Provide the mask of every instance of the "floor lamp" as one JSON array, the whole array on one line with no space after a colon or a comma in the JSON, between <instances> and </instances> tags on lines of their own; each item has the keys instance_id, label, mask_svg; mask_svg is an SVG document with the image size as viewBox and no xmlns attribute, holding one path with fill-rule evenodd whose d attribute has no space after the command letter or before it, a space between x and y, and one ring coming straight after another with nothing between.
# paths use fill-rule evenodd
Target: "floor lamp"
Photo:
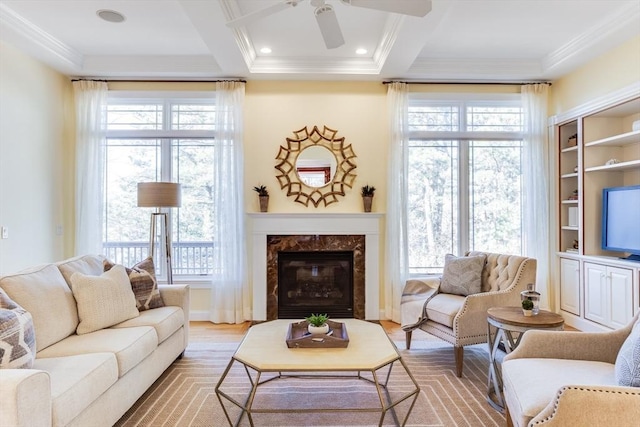
<instances>
[{"instance_id":1,"label":"floor lamp","mask_svg":"<svg viewBox=\"0 0 640 427\"><path fill-rule=\"evenodd\" d=\"M137 184L137 207L143 207L164 208L181 207L181 185L177 183L165 182L144 182ZM163 212L155 212L151 214L150 237L150 246L149 253L152 258L155 252L156 225L158 218L162 218L162 238L165 243L165 251L167 266L167 280L169 284L173 284L171 254L171 244L168 223L168 214Z\"/></svg>"}]
</instances>

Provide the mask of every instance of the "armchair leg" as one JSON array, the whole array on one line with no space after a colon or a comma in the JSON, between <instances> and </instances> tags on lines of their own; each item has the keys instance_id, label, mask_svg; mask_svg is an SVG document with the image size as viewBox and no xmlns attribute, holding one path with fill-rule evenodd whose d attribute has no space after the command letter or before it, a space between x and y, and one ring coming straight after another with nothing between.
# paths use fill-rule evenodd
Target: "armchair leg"
<instances>
[{"instance_id":1,"label":"armchair leg","mask_svg":"<svg viewBox=\"0 0 640 427\"><path fill-rule=\"evenodd\" d=\"M406 349L410 349L411 342L412 336L412 331L406 331L405 333L406 345Z\"/></svg>"},{"instance_id":2,"label":"armchair leg","mask_svg":"<svg viewBox=\"0 0 640 427\"><path fill-rule=\"evenodd\" d=\"M455 360L456 372L457 377L462 377L463 365L464 346L454 346L454 356Z\"/></svg>"}]
</instances>

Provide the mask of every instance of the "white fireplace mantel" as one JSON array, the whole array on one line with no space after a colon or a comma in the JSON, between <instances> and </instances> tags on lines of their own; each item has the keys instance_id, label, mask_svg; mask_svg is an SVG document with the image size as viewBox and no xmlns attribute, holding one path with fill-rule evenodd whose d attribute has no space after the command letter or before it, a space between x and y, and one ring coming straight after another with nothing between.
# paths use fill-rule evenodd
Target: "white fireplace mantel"
<instances>
[{"instance_id":1,"label":"white fireplace mantel","mask_svg":"<svg viewBox=\"0 0 640 427\"><path fill-rule=\"evenodd\" d=\"M253 297L253 320L258 321L267 320L267 235L365 235L365 320L378 320L380 316L379 309L379 295L380 279L379 275L380 261L380 221L384 214L380 213L248 213L248 224L252 247L251 254Z\"/></svg>"}]
</instances>

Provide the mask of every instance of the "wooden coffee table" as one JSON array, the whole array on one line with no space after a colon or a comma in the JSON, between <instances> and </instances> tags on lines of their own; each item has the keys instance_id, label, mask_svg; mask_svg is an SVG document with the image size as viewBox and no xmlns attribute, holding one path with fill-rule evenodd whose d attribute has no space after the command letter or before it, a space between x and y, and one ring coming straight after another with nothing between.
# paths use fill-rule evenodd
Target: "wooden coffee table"
<instances>
[{"instance_id":1,"label":"wooden coffee table","mask_svg":"<svg viewBox=\"0 0 640 427\"><path fill-rule=\"evenodd\" d=\"M250 425L254 425L253 413L366 412L380 412L379 427L383 424L386 413L394 409L396 405L408 399L412 399L410 405L401 425L405 425L421 389L398 352L396 347L379 324L355 319L340 319L335 321L344 323L349 337L349 345L345 348L287 348L286 337L289 324L296 321L281 319L258 324L251 327L233 356L215 388L216 394L230 426L238 425L246 414ZM379 407L355 408L318 407L301 409L291 408L253 408L252 406L260 385L270 381L288 377L301 377L313 381L329 378L335 378L339 371L339 378L344 378L369 382L375 386L380 403ZM244 366L251 388L244 401L239 401L225 391L225 380L231 368L236 362ZM392 399L388 391L388 386L391 370L396 362L406 373L415 388ZM233 421L224 403L225 401L242 409L238 419ZM264 373L276 373L265 380L260 378ZM378 371L387 367L380 380ZM366 377L362 376L363 371L369 373Z\"/></svg>"},{"instance_id":2,"label":"wooden coffee table","mask_svg":"<svg viewBox=\"0 0 640 427\"><path fill-rule=\"evenodd\" d=\"M532 329L562 330L564 326L564 319L558 314L540 309L538 314L533 316L524 316L521 307L494 307L487 310L488 332L488 340L490 359L488 377L488 401L494 408L503 413L505 405L502 391L503 385L501 371L501 359L516 348L525 332Z\"/></svg>"}]
</instances>

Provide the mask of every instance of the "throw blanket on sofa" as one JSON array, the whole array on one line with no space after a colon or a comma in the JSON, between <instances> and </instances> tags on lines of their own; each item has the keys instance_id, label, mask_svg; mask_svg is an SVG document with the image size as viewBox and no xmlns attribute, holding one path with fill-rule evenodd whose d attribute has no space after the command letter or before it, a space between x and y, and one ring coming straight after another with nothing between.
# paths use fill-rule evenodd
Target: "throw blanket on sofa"
<instances>
[{"instance_id":1,"label":"throw blanket on sofa","mask_svg":"<svg viewBox=\"0 0 640 427\"><path fill-rule=\"evenodd\" d=\"M439 275L434 277L419 279L412 279L407 281L402 293L400 306L401 316L401 326L404 331L410 331L417 328L428 319L426 309L427 303L438 293L440 281Z\"/></svg>"}]
</instances>

